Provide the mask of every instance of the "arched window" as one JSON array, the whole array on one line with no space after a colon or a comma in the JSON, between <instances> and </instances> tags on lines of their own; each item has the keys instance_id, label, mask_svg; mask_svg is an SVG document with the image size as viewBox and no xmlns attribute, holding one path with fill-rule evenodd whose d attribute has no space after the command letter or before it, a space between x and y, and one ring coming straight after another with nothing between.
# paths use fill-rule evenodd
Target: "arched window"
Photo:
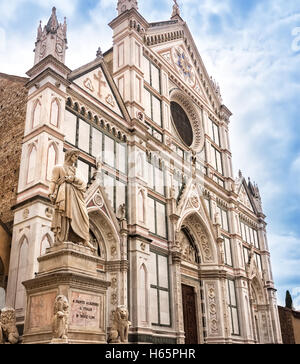
<instances>
[{"instance_id":1,"label":"arched window","mask_svg":"<svg viewBox=\"0 0 300 364\"><path fill-rule=\"evenodd\" d=\"M46 249L51 247L51 239L49 235L50 234L46 234L43 239L41 243L40 250L40 255L44 255L46 253Z\"/></svg>"},{"instance_id":2,"label":"arched window","mask_svg":"<svg viewBox=\"0 0 300 364\"><path fill-rule=\"evenodd\" d=\"M47 171L46 178L49 182L50 181L52 177L52 173L53 169L57 162L57 151L56 147L54 143L51 143L51 144L48 149L47 160Z\"/></svg>"},{"instance_id":3,"label":"arched window","mask_svg":"<svg viewBox=\"0 0 300 364\"><path fill-rule=\"evenodd\" d=\"M147 274L147 270L145 264L142 264L141 268L140 266L139 277L139 317L141 322L147 322Z\"/></svg>"},{"instance_id":4,"label":"arched window","mask_svg":"<svg viewBox=\"0 0 300 364\"><path fill-rule=\"evenodd\" d=\"M50 124L51 124L56 127L58 127L59 123L59 119L60 109L59 101L56 99L54 99L51 104L50 119Z\"/></svg>"},{"instance_id":5,"label":"arched window","mask_svg":"<svg viewBox=\"0 0 300 364\"><path fill-rule=\"evenodd\" d=\"M28 168L27 173L27 183L30 183L34 181L36 176L36 171L37 153L37 149L35 145L36 144L33 144L29 146Z\"/></svg>"},{"instance_id":6,"label":"arched window","mask_svg":"<svg viewBox=\"0 0 300 364\"><path fill-rule=\"evenodd\" d=\"M17 309L21 309L25 307L25 289L23 285L22 286L22 282L26 280L27 275L28 257L28 242L27 237L23 236L20 242L20 247L18 261L17 275L16 290L15 308Z\"/></svg>"},{"instance_id":7,"label":"arched window","mask_svg":"<svg viewBox=\"0 0 300 364\"><path fill-rule=\"evenodd\" d=\"M39 100L37 100L34 105L32 117L32 128L34 128L40 124L41 110L41 104Z\"/></svg>"},{"instance_id":8,"label":"arched window","mask_svg":"<svg viewBox=\"0 0 300 364\"><path fill-rule=\"evenodd\" d=\"M137 157L137 175L141 177L144 177L144 161L143 154L141 153L139 153Z\"/></svg>"},{"instance_id":9,"label":"arched window","mask_svg":"<svg viewBox=\"0 0 300 364\"><path fill-rule=\"evenodd\" d=\"M138 194L138 221L142 223L145 223L145 198L144 194L142 190L140 190Z\"/></svg>"}]
</instances>

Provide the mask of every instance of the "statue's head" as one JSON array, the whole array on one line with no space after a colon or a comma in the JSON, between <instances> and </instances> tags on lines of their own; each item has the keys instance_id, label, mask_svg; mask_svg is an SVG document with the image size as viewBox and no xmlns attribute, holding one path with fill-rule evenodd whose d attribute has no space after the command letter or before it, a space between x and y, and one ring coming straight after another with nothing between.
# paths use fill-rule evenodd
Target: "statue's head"
<instances>
[{"instance_id":1,"label":"statue's head","mask_svg":"<svg viewBox=\"0 0 300 364\"><path fill-rule=\"evenodd\" d=\"M14 323L16 318L15 314L15 310L13 308L7 307L8 308L3 308L1 311L0 320L2 324Z\"/></svg>"},{"instance_id":2,"label":"statue's head","mask_svg":"<svg viewBox=\"0 0 300 364\"><path fill-rule=\"evenodd\" d=\"M126 306L119 306L117 307L117 311L119 314L121 319L124 320L128 320L128 311Z\"/></svg>"},{"instance_id":3,"label":"statue's head","mask_svg":"<svg viewBox=\"0 0 300 364\"><path fill-rule=\"evenodd\" d=\"M68 301L66 297L62 295L58 295L60 296L57 296L55 301L54 308L54 312L55 314L60 311L63 312L64 312L68 311L69 305Z\"/></svg>"},{"instance_id":4,"label":"statue's head","mask_svg":"<svg viewBox=\"0 0 300 364\"><path fill-rule=\"evenodd\" d=\"M80 153L77 149L71 149L67 151L66 150L65 157L65 162L73 162L71 163L75 164L77 160Z\"/></svg>"}]
</instances>

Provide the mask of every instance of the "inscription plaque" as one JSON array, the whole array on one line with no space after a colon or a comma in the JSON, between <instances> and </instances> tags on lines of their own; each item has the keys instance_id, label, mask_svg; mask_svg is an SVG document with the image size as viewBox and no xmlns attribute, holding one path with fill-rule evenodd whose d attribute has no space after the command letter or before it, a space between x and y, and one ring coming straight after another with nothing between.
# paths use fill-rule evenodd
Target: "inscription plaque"
<instances>
[{"instance_id":1,"label":"inscription plaque","mask_svg":"<svg viewBox=\"0 0 300 364\"><path fill-rule=\"evenodd\" d=\"M99 328L103 329L103 316L104 312L103 301L103 297L76 292L72 292L71 300L70 305L71 303L70 324L75 327L82 328L88 330L99 329Z\"/></svg>"}]
</instances>

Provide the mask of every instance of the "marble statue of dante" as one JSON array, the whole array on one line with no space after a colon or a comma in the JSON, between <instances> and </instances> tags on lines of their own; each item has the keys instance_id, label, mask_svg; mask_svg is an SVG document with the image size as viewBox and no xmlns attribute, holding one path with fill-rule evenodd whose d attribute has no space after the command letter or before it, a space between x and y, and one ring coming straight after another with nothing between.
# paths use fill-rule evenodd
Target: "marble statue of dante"
<instances>
[{"instance_id":1,"label":"marble statue of dante","mask_svg":"<svg viewBox=\"0 0 300 364\"><path fill-rule=\"evenodd\" d=\"M94 251L94 247L89 243L89 219L84 196L86 191L86 183L77 176L76 175L76 169L75 165L78 159L79 151L77 150L73 149L66 152L64 165L56 165L53 170L52 177L49 189L49 197L52 203L55 207L51 230L54 232L55 240L55 245L59 245L65 242L82 243Z\"/></svg>"}]
</instances>

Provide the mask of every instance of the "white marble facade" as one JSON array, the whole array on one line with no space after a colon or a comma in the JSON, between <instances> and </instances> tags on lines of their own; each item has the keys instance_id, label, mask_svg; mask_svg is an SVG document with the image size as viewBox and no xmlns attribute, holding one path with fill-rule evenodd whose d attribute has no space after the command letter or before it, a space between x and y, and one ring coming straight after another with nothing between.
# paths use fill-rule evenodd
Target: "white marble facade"
<instances>
[{"instance_id":1,"label":"white marble facade","mask_svg":"<svg viewBox=\"0 0 300 364\"><path fill-rule=\"evenodd\" d=\"M132 325L129 336L130 342L176 343L281 343L281 339L274 286L266 237L266 227L258 187L245 180L241 172L236 180L233 175L229 138L230 111L223 105L219 87L208 75L186 23L181 18L179 8L175 5L171 20L150 24L138 11L138 2L118 1L118 17L109 24L113 31L113 48L104 54L100 50L90 63L72 71L64 63L66 47L66 25L58 23L55 8L49 21L58 36L50 39L54 32L39 29L34 67L28 73L30 80L28 84L29 96L14 226L6 304L15 307L19 325L24 321L25 293L21 280L33 278L38 269L37 260L54 241L50 230L52 207L47 197L50 172L55 164L62 163L65 150L75 146L81 151L77 171L89 183L86 198L90 219L91 238L96 245L103 264L99 269L100 276L111 283L107 296L105 317L108 328L111 323L111 315L118 305L128 305ZM119 215L120 207L125 204L127 213ZM184 302L188 302L190 315L186 313ZM192 294L183 297L183 287ZM194 328L189 323L189 317L194 317Z\"/></svg>"}]
</instances>

